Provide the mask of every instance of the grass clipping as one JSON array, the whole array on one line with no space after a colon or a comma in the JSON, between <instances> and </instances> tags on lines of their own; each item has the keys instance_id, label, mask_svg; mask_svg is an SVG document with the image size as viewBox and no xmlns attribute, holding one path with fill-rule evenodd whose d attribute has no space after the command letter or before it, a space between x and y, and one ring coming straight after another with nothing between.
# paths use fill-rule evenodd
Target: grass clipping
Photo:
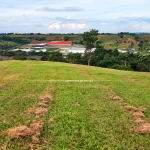
<instances>
[{"instance_id":1,"label":"grass clipping","mask_svg":"<svg viewBox=\"0 0 150 150\"><path fill-rule=\"evenodd\" d=\"M148 110L144 107L137 108L129 105L127 105L126 104L125 109L131 112L132 116L133 119L136 124L137 122L137 125L133 127L133 130L138 133L142 134L146 134L150 135L150 123L148 123L147 119L144 113L145 112Z\"/></svg>"},{"instance_id":2,"label":"grass clipping","mask_svg":"<svg viewBox=\"0 0 150 150\"><path fill-rule=\"evenodd\" d=\"M41 132L43 129L43 123L34 123L29 126L31 127L28 127L24 125L20 125L17 127L9 129L8 132L9 137L13 139L18 139L20 137L27 137L32 136L36 138L37 138L39 137Z\"/></svg>"},{"instance_id":3,"label":"grass clipping","mask_svg":"<svg viewBox=\"0 0 150 150\"><path fill-rule=\"evenodd\" d=\"M29 114L34 114L36 117L34 122L28 127L24 125L18 125L18 127L12 128L9 129L8 132L9 137L13 139L17 139L21 137L31 137L32 139L32 143L36 144L40 142L39 139L39 137L43 129L44 122L43 124L42 119L38 119L37 121L37 118L39 118L44 115L45 116L48 112L48 108L43 108L46 107L51 104L51 103L53 100L53 95L51 94L47 94L45 95L40 98L40 102L37 104L41 107L33 108L35 109L31 108L30 108L25 112ZM49 92L53 93L54 92L54 88L50 88ZM50 121L48 122L53 123L54 121L54 119L50 119Z\"/></svg>"}]
</instances>

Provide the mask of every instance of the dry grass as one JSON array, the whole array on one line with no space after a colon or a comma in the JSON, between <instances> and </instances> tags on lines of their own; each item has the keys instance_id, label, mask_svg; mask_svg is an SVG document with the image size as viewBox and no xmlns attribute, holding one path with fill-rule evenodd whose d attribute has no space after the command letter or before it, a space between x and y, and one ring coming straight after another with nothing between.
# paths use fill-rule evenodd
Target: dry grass
<instances>
[{"instance_id":1,"label":"dry grass","mask_svg":"<svg viewBox=\"0 0 150 150\"><path fill-rule=\"evenodd\" d=\"M14 138L19 139L17 138L22 137L31 136L33 132L32 131L31 129L24 125L19 125L18 127L12 128L8 130L8 134L10 138Z\"/></svg>"},{"instance_id":2,"label":"dry grass","mask_svg":"<svg viewBox=\"0 0 150 150\"><path fill-rule=\"evenodd\" d=\"M136 127L135 130L137 132L143 134L149 134L150 136L150 123L142 123L141 125Z\"/></svg>"},{"instance_id":3,"label":"dry grass","mask_svg":"<svg viewBox=\"0 0 150 150\"><path fill-rule=\"evenodd\" d=\"M140 118L145 118L145 117L144 113L143 113L139 111L140 112L135 112L134 111L133 116L135 119Z\"/></svg>"},{"instance_id":4,"label":"dry grass","mask_svg":"<svg viewBox=\"0 0 150 150\"><path fill-rule=\"evenodd\" d=\"M0 84L0 88L8 84L9 83L2 83L4 84Z\"/></svg>"},{"instance_id":5,"label":"dry grass","mask_svg":"<svg viewBox=\"0 0 150 150\"><path fill-rule=\"evenodd\" d=\"M126 106L124 106L124 108L130 111L139 111L139 109L135 107L128 105Z\"/></svg>"},{"instance_id":6,"label":"dry grass","mask_svg":"<svg viewBox=\"0 0 150 150\"><path fill-rule=\"evenodd\" d=\"M142 106L139 108L134 107L129 105L128 105L124 107L126 108L125 109L131 112L133 120L133 122L137 123L138 124L133 127L134 132L136 132L142 134L149 134L150 136L150 123L148 123L147 119L144 113L145 112L148 110L146 108Z\"/></svg>"},{"instance_id":7,"label":"dry grass","mask_svg":"<svg viewBox=\"0 0 150 150\"><path fill-rule=\"evenodd\" d=\"M43 101L47 101L47 100L51 102L53 101L53 95L47 94L41 97L42 102Z\"/></svg>"},{"instance_id":8,"label":"dry grass","mask_svg":"<svg viewBox=\"0 0 150 150\"><path fill-rule=\"evenodd\" d=\"M40 146L39 144L41 140L40 139L41 132L43 131L44 121L43 115L44 117L48 112L48 105L53 101L53 95L49 94L45 94L45 95L41 97L37 108L30 108L26 111L24 111L28 114L32 114L36 116L35 117L32 121L32 125L31 123L29 127L28 127L25 125L18 125L18 127L12 128L8 130L8 136L12 139L16 139L24 137L30 137L32 140L30 144L29 143L30 150L40 150ZM55 90L53 87L48 90L50 93L54 93L54 89ZM53 123L56 121L52 118L47 122L49 123ZM30 94L27 96L31 98L34 97L36 96L34 94ZM2 148L2 150L5 150L5 144ZM47 108L43 108L46 107L47 107Z\"/></svg>"},{"instance_id":9,"label":"dry grass","mask_svg":"<svg viewBox=\"0 0 150 150\"><path fill-rule=\"evenodd\" d=\"M124 100L113 91L112 90L111 88L110 90L110 94L109 92L110 98L111 99L115 101L122 101Z\"/></svg>"},{"instance_id":10,"label":"dry grass","mask_svg":"<svg viewBox=\"0 0 150 150\"><path fill-rule=\"evenodd\" d=\"M39 116L44 115L48 113L48 109L46 108L44 108L40 107L42 108L38 107L40 108L36 108L34 109L30 108L25 112L28 114L36 114L34 115Z\"/></svg>"},{"instance_id":11,"label":"dry grass","mask_svg":"<svg viewBox=\"0 0 150 150\"><path fill-rule=\"evenodd\" d=\"M50 123L54 123L56 121L52 118L49 118L51 119L47 122Z\"/></svg>"}]
</instances>

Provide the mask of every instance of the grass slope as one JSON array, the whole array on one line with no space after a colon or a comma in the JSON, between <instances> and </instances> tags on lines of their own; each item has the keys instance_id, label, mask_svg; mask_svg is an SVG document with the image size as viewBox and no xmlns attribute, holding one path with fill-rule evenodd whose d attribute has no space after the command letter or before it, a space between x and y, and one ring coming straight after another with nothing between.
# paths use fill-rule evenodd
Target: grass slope
<instances>
[{"instance_id":1,"label":"grass slope","mask_svg":"<svg viewBox=\"0 0 150 150\"><path fill-rule=\"evenodd\" d=\"M137 107L143 106L147 108L146 117L149 121L150 115L150 86L149 88L150 80L150 74L146 73L132 72L115 70L103 68L91 67L80 65L60 63L50 62L24 61L4 61L0 63L0 148L3 149L25 150L30 149L45 149L70 150L81 149L90 150L109 149L126 150L143 149L148 150L150 146L150 139L148 134L141 134L131 131L134 125L137 125L130 116L131 114L123 107L126 103L132 106ZM35 119L35 115L27 115L26 112L29 108L37 107L40 100L40 97L47 93L50 88L54 88L54 100L51 105L47 107L48 113L41 117L44 124L43 130L40 136L40 141L37 143L33 143L31 137L12 139L8 136L8 129L17 127L19 123L29 127L31 123L33 123ZM123 99L123 101L113 101L110 97L113 90L117 95ZM49 122L52 117L56 122Z\"/></svg>"}]
</instances>

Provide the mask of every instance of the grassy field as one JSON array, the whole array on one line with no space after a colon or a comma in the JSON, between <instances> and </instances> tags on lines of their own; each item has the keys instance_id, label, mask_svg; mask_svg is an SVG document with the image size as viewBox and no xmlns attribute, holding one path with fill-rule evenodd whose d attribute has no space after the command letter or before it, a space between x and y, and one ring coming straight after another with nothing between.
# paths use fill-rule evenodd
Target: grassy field
<instances>
[{"instance_id":1,"label":"grassy field","mask_svg":"<svg viewBox=\"0 0 150 150\"><path fill-rule=\"evenodd\" d=\"M61 63L33 61L1 61L0 64L0 149L5 150L38 150L110 150L150 150L150 101L150 73L144 73L124 71L80 65Z\"/></svg>"}]
</instances>

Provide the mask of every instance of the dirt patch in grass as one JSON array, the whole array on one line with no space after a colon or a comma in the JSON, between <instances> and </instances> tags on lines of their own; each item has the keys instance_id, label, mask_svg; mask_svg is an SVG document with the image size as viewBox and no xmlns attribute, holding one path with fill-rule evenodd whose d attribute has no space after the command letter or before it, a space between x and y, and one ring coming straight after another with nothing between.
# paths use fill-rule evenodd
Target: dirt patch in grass
<instances>
[{"instance_id":1,"label":"dirt patch in grass","mask_svg":"<svg viewBox=\"0 0 150 150\"><path fill-rule=\"evenodd\" d=\"M39 116L44 115L48 113L48 109L46 108L44 108L40 107L42 108L38 107L40 108L34 108L36 109L29 108L26 112L26 113L31 114L36 114L34 115Z\"/></svg>"},{"instance_id":2,"label":"dirt patch in grass","mask_svg":"<svg viewBox=\"0 0 150 150\"><path fill-rule=\"evenodd\" d=\"M20 137L31 137L32 135L32 143L39 143L39 137L43 129L43 123L34 123L29 126L31 127L28 127L24 125L20 125L17 127L9 129L8 132L9 137L13 139L18 139Z\"/></svg>"},{"instance_id":3,"label":"dirt patch in grass","mask_svg":"<svg viewBox=\"0 0 150 150\"><path fill-rule=\"evenodd\" d=\"M139 111L139 109L135 107L128 105L123 107L126 108L124 109L131 111Z\"/></svg>"},{"instance_id":4,"label":"dirt patch in grass","mask_svg":"<svg viewBox=\"0 0 150 150\"><path fill-rule=\"evenodd\" d=\"M44 102L40 102L37 104L41 107L46 107L48 105Z\"/></svg>"},{"instance_id":5,"label":"dirt patch in grass","mask_svg":"<svg viewBox=\"0 0 150 150\"><path fill-rule=\"evenodd\" d=\"M4 145L1 145L0 149L1 147L1 150L7 150L7 149L6 145L2 144Z\"/></svg>"},{"instance_id":6,"label":"dirt patch in grass","mask_svg":"<svg viewBox=\"0 0 150 150\"><path fill-rule=\"evenodd\" d=\"M55 89L56 88L52 87L48 89L48 93L49 92L53 94L55 90Z\"/></svg>"},{"instance_id":7,"label":"dirt patch in grass","mask_svg":"<svg viewBox=\"0 0 150 150\"><path fill-rule=\"evenodd\" d=\"M7 65L6 65L2 67L2 71L3 70L7 69L10 65L11 64Z\"/></svg>"},{"instance_id":8,"label":"dirt patch in grass","mask_svg":"<svg viewBox=\"0 0 150 150\"><path fill-rule=\"evenodd\" d=\"M32 121L32 122L29 127L25 125L18 125L18 127L12 128L11 127L8 131L8 135L11 139L26 138L30 137L32 140L30 144L29 143L30 150L32 150L39 149L40 147L39 143L41 142L40 136L43 129L44 124L45 116L48 112L48 110L53 100L53 94L55 89L53 87L49 89L48 90L48 94L43 95L45 96L40 97L40 100L37 107L35 105L35 108L29 108L26 112L25 110L25 114L32 114L36 116L35 117ZM52 118L47 122L49 123L53 123L56 121ZM34 97L36 96L32 94L31 94L27 96ZM29 115L25 115L27 116Z\"/></svg>"},{"instance_id":9,"label":"dirt patch in grass","mask_svg":"<svg viewBox=\"0 0 150 150\"><path fill-rule=\"evenodd\" d=\"M124 108L130 111L137 111L146 112L147 110L148 109L142 106L139 108L134 107L129 105L125 105L127 106L124 106Z\"/></svg>"},{"instance_id":10,"label":"dirt patch in grass","mask_svg":"<svg viewBox=\"0 0 150 150\"><path fill-rule=\"evenodd\" d=\"M110 88L109 96L110 94L110 99L114 101L123 101L123 99L119 96L111 89Z\"/></svg>"},{"instance_id":11,"label":"dirt patch in grass","mask_svg":"<svg viewBox=\"0 0 150 150\"><path fill-rule=\"evenodd\" d=\"M53 101L53 95L47 94L43 96L42 95L41 100L46 102L47 100L51 102Z\"/></svg>"},{"instance_id":12,"label":"dirt patch in grass","mask_svg":"<svg viewBox=\"0 0 150 150\"><path fill-rule=\"evenodd\" d=\"M146 108L142 106L139 108L134 107L129 105L127 105L126 104L125 109L131 112L131 115L132 119L135 124L134 128L133 126L133 131L141 134L149 134L150 136L150 122L149 124L147 120L148 120L145 115L144 112L148 111L147 110Z\"/></svg>"},{"instance_id":13,"label":"dirt patch in grass","mask_svg":"<svg viewBox=\"0 0 150 150\"><path fill-rule=\"evenodd\" d=\"M0 84L0 88L3 87L9 83L2 83L4 84Z\"/></svg>"},{"instance_id":14,"label":"dirt patch in grass","mask_svg":"<svg viewBox=\"0 0 150 150\"><path fill-rule=\"evenodd\" d=\"M125 79L127 79L131 81L137 81L135 79L130 76L125 76Z\"/></svg>"},{"instance_id":15,"label":"dirt patch in grass","mask_svg":"<svg viewBox=\"0 0 150 150\"><path fill-rule=\"evenodd\" d=\"M136 127L135 130L137 132L143 134L149 134L150 136L150 123L142 123L142 124Z\"/></svg>"},{"instance_id":16,"label":"dirt patch in grass","mask_svg":"<svg viewBox=\"0 0 150 150\"><path fill-rule=\"evenodd\" d=\"M54 123L56 121L52 118L49 118L51 119L47 122L50 123Z\"/></svg>"},{"instance_id":17,"label":"dirt patch in grass","mask_svg":"<svg viewBox=\"0 0 150 150\"><path fill-rule=\"evenodd\" d=\"M135 112L132 114L133 118L137 119L138 118L145 118L145 114L143 112L139 111L140 112Z\"/></svg>"},{"instance_id":18,"label":"dirt patch in grass","mask_svg":"<svg viewBox=\"0 0 150 150\"><path fill-rule=\"evenodd\" d=\"M24 137L33 135L32 134L32 130L26 126L24 125L19 125L18 127L12 128L8 130L8 134L10 138L14 138L18 139L20 137Z\"/></svg>"},{"instance_id":19,"label":"dirt patch in grass","mask_svg":"<svg viewBox=\"0 0 150 150\"><path fill-rule=\"evenodd\" d=\"M89 75L89 70L84 70L82 71L83 73L84 74L89 76L90 74Z\"/></svg>"}]
</instances>

